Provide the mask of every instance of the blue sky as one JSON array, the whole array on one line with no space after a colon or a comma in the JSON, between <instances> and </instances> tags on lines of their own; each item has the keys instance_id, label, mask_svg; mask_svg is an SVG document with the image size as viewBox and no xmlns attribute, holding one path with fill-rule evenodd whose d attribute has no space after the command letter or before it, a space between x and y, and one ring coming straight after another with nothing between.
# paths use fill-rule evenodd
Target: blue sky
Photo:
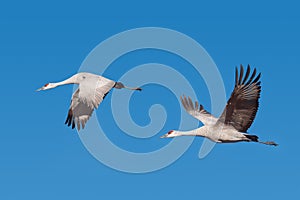
<instances>
[{"instance_id":1,"label":"blue sky","mask_svg":"<svg viewBox=\"0 0 300 200\"><path fill-rule=\"evenodd\" d=\"M122 198L141 199L183 199L210 199L229 198L233 199L290 198L296 199L299 195L300 165L298 142L300 138L298 127L299 101L299 76L300 28L299 3L288 0L281 3L254 1L244 3L237 1L211 2L187 1L183 3L152 1L145 3L136 1L101 3L96 1L86 1L81 3L54 1L43 3L39 1L19 1L2 3L0 10L0 35L1 91L0 190L0 199L96 199L103 198L118 199ZM35 89L50 81L62 80L75 73L89 52L102 41L115 34L129 29L149 26L166 27L183 33L194 39L206 49L218 67L224 81L227 96L232 92L234 67L240 64L250 64L262 73L262 93L258 115L249 131L258 134L262 140L273 140L279 143L279 147L273 147L246 143L217 145L206 159L198 160L198 154L203 138L196 138L191 146L183 156L167 168L147 174L130 174L110 169L92 157L83 145L76 131L65 126L64 122L72 93L72 86L67 86L43 93L36 93ZM109 138L121 147L130 151L143 152L156 149L167 144L169 140L162 140L158 138L168 130L178 127L179 117L176 111L176 97L165 88L154 85L146 85L143 92L135 95L132 102L133 118L140 126L149 123L149 117L144 113L152 103L159 103L165 106L169 116L165 125L159 134L149 139L135 139L124 134L118 128L111 117L109 105L111 95L110 93L97 112L98 117L108 116L102 119ZM117 79L121 76L120 65L125 72L138 64L153 62L162 63L180 70L189 65L176 56L153 50L130 53L115 61L105 74L112 79ZM210 110L210 102L207 89L202 79L191 78L194 82L194 87L201 102ZM186 67L181 73L192 77L194 72ZM138 105L141 112L133 109L133 105L139 101L147 103ZM155 95L159 91L165 95L159 96Z\"/></svg>"}]
</instances>

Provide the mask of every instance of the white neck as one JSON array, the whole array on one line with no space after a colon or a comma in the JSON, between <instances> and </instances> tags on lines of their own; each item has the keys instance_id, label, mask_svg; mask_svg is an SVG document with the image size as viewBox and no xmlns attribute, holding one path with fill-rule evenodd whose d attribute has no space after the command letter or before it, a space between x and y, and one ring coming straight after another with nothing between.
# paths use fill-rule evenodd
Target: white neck
<instances>
[{"instance_id":1,"label":"white neck","mask_svg":"<svg viewBox=\"0 0 300 200\"><path fill-rule=\"evenodd\" d=\"M200 127L200 128L188 131L174 131L174 136L201 136L205 137L206 135L206 127L202 126L204 127Z\"/></svg>"},{"instance_id":2,"label":"white neck","mask_svg":"<svg viewBox=\"0 0 300 200\"><path fill-rule=\"evenodd\" d=\"M63 81L54 83L50 83L52 89L53 88L54 88L58 86L69 84L78 84L77 78L74 76L71 77Z\"/></svg>"}]
</instances>

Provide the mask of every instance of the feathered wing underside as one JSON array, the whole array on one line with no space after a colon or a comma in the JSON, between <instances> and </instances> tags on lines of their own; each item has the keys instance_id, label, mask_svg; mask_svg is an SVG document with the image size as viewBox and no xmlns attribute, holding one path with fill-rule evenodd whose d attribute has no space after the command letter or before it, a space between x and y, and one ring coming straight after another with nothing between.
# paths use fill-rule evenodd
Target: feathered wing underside
<instances>
[{"instance_id":1,"label":"feathered wing underside","mask_svg":"<svg viewBox=\"0 0 300 200\"><path fill-rule=\"evenodd\" d=\"M182 104L187 112L195 118L202 122L205 125L211 125L216 123L217 119L217 118L204 109L204 107L196 101L195 104L194 104L189 96L188 98L184 96L182 97L180 97Z\"/></svg>"},{"instance_id":2,"label":"feathered wing underside","mask_svg":"<svg viewBox=\"0 0 300 200\"><path fill-rule=\"evenodd\" d=\"M78 88L73 95L67 118L65 124L74 128L77 126L78 131L82 128L84 128L86 123L91 116L94 110L98 108L99 105L113 86L115 85L115 82L106 78L97 76L92 79L87 80L89 81L84 81L80 83Z\"/></svg>"},{"instance_id":3,"label":"feathered wing underside","mask_svg":"<svg viewBox=\"0 0 300 200\"><path fill-rule=\"evenodd\" d=\"M259 100L261 90L260 81L259 81L261 74L259 73L256 77L256 69L253 70L252 74L249 79L250 71L250 66L248 65L246 72L244 76L244 69L242 65L240 67L240 74L236 67L235 85L234 89L229 100L228 101L226 106L223 112L218 121L218 123L222 123L224 124L233 126L237 130L241 132L246 132L253 122L257 112L259 105L258 98Z\"/></svg>"}]
</instances>

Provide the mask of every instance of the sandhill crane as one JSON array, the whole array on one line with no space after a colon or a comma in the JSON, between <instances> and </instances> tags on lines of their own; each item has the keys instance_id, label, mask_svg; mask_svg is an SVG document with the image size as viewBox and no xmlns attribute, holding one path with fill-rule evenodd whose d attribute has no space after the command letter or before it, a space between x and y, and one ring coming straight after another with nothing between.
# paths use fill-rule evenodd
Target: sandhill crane
<instances>
[{"instance_id":1,"label":"sandhill crane","mask_svg":"<svg viewBox=\"0 0 300 200\"><path fill-rule=\"evenodd\" d=\"M68 126L72 126L73 130L77 124L77 129L84 128L86 123L92 114L93 110L98 108L99 105L111 89L114 88L120 89L124 88L132 90L136 90L141 91L141 88L131 88L124 85L120 82L116 82L101 76L85 72L81 72L76 74L69 78L63 81L55 83L48 83L36 91L52 89L58 86L69 84L79 84L78 89L74 93L72 97L71 104L69 109L67 118L65 122Z\"/></svg>"},{"instance_id":2,"label":"sandhill crane","mask_svg":"<svg viewBox=\"0 0 300 200\"><path fill-rule=\"evenodd\" d=\"M195 130L187 131L177 131L171 130L160 138L168 138L180 136L200 136L205 137L217 143L231 143L243 141L250 142L256 142L264 144L277 146L278 144L272 141L262 142L258 140L258 136L248 134L247 131L251 125L256 115L259 104L258 100L260 96L261 88L259 78L260 80L261 72L256 77L256 69L253 70L252 74L249 79L250 71L250 66L248 65L245 75L243 66L241 64L240 69L240 73L238 72L238 68L236 68L235 81L235 86L230 98L223 112L218 119L206 111L202 105L199 106L197 100L194 105L190 97L186 98L185 96L181 97L182 104L187 112L194 117L202 122L205 125Z\"/></svg>"}]
</instances>

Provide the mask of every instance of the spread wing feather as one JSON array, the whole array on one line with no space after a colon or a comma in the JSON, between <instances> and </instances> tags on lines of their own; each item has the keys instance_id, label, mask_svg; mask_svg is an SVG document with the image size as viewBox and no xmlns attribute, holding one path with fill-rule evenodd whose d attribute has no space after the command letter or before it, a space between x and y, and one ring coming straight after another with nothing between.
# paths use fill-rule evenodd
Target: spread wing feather
<instances>
[{"instance_id":1,"label":"spread wing feather","mask_svg":"<svg viewBox=\"0 0 300 200\"><path fill-rule=\"evenodd\" d=\"M202 122L205 125L210 125L215 124L217 120L214 116L204 109L204 107L200 104L196 101L195 104L194 104L189 96L188 98L184 96L182 97L180 97L182 104L186 111L195 118Z\"/></svg>"},{"instance_id":2,"label":"spread wing feather","mask_svg":"<svg viewBox=\"0 0 300 200\"><path fill-rule=\"evenodd\" d=\"M244 76L244 69L242 65L240 67L240 73L238 73L238 69L236 68L235 86L230 98L228 101L226 106L223 112L218 121L218 123L222 123L233 126L237 130L241 132L246 132L253 122L257 112L259 105L259 99L261 91L260 80L261 74L259 73L256 77L256 69L253 70L252 74L248 80L250 73L250 66L248 65L246 72Z\"/></svg>"},{"instance_id":3,"label":"spread wing feather","mask_svg":"<svg viewBox=\"0 0 300 200\"><path fill-rule=\"evenodd\" d=\"M97 76L93 76L88 78L80 83L78 89L74 93L72 97L71 104L69 109L67 118L65 122L68 126L72 126L73 130L77 125L77 129L84 128L86 123L89 119L93 113L94 109L97 109L99 105L110 90L115 84L115 82L106 78Z\"/></svg>"}]
</instances>

